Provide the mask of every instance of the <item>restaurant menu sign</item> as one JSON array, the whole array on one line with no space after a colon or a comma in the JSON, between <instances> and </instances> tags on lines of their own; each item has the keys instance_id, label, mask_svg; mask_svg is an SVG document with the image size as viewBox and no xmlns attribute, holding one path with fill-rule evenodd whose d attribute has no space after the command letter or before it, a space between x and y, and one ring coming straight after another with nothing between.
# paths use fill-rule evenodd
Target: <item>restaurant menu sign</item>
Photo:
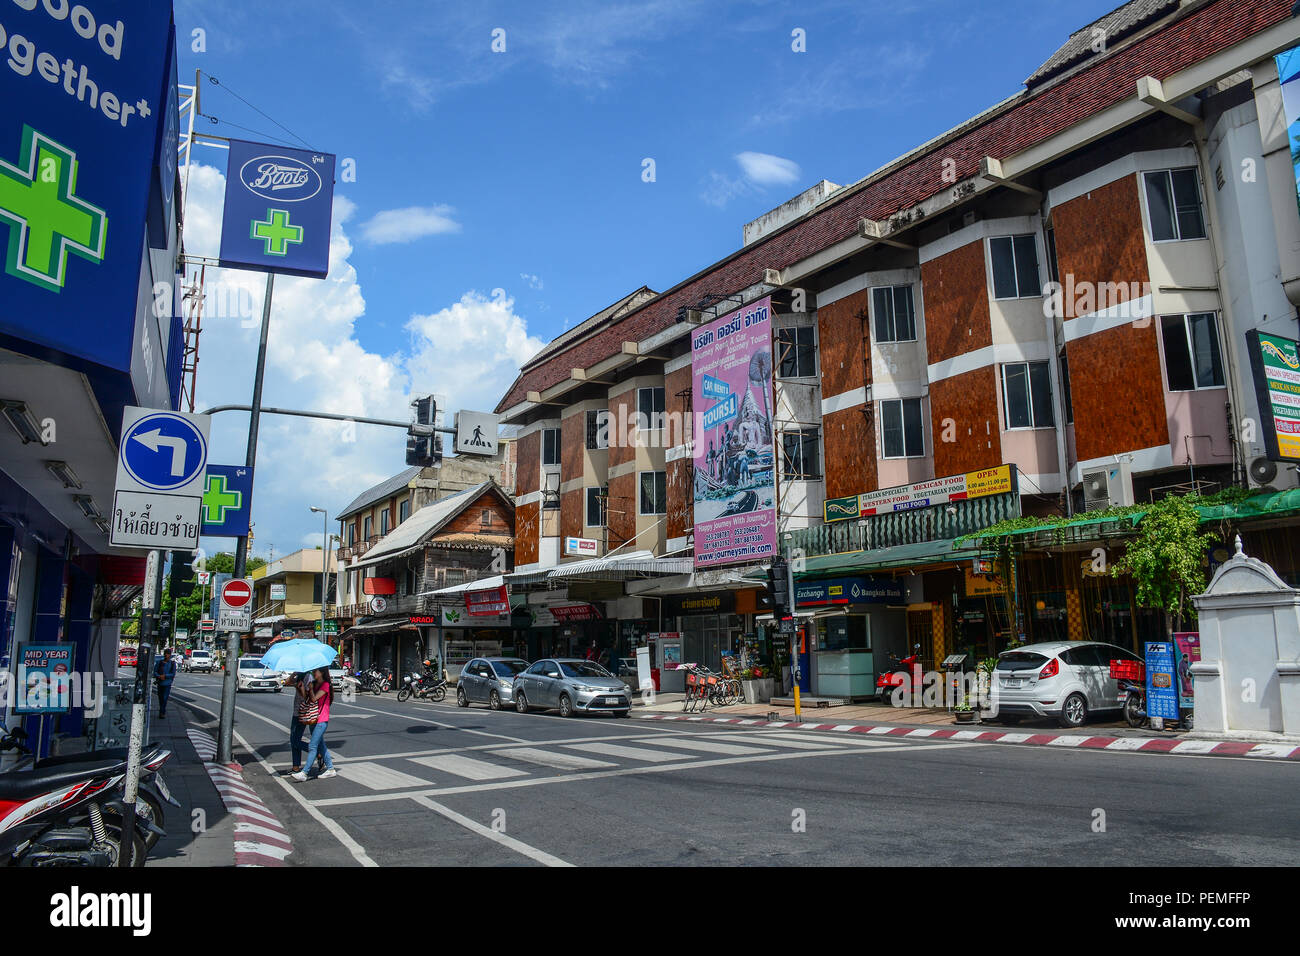
<instances>
[{"instance_id":1,"label":"restaurant menu sign","mask_svg":"<svg viewBox=\"0 0 1300 956\"><path fill-rule=\"evenodd\" d=\"M693 408L697 411L694 427L694 567L720 566L770 557L776 546L774 431L772 417L772 332L770 295L699 328L692 338Z\"/></svg>"},{"instance_id":2,"label":"restaurant menu sign","mask_svg":"<svg viewBox=\"0 0 1300 956\"><path fill-rule=\"evenodd\" d=\"M873 491L854 496L830 499L824 501L824 521L828 523L892 512L934 506L956 501L1018 491L1016 465L1008 464L993 468Z\"/></svg>"},{"instance_id":3,"label":"restaurant menu sign","mask_svg":"<svg viewBox=\"0 0 1300 956\"><path fill-rule=\"evenodd\" d=\"M1248 349L1261 419L1261 427L1268 459L1276 461L1300 461L1300 349L1296 340L1273 334L1263 334L1256 330L1247 331Z\"/></svg>"}]
</instances>

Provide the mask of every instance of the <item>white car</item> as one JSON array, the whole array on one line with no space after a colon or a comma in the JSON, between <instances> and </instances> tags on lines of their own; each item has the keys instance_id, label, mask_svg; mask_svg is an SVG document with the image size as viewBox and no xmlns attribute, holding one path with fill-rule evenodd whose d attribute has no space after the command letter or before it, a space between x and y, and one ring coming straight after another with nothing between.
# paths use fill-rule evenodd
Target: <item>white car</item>
<instances>
[{"instance_id":1,"label":"white car","mask_svg":"<svg viewBox=\"0 0 1300 956\"><path fill-rule=\"evenodd\" d=\"M264 666L260 657L254 656L245 656L238 659L237 680L237 691L252 690L269 690L278 692L282 689L285 675L278 671L273 670Z\"/></svg>"},{"instance_id":2,"label":"white car","mask_svg":"<svg viewBox=\"0 0 1300 956\"><path fill-rule=\"evenodd\" d=\"M191 672L203 671L210 672L214 669L215 665L211 652L204 650L194 650L189 657L184 659L182 666L183 670Z\"/></svg>"},{"instance_id":3,"label":"white car","mask_svg":"<svg viewBox=\"0 0 1300 956\"><path fill-rule=\"evenodd\" d=\"M1118 683L1110 674L1109 662L1114 659L1139 660L1136 655L1115 645L1086 641L1034 643L1002 652L994 669L991 693L997 708L995 720L1009 718L1013 722L1023 716L1055 718L1064 727L1080 727L1090 714L1099 711L1121 711Z\"/></svg>"}]
</instances>

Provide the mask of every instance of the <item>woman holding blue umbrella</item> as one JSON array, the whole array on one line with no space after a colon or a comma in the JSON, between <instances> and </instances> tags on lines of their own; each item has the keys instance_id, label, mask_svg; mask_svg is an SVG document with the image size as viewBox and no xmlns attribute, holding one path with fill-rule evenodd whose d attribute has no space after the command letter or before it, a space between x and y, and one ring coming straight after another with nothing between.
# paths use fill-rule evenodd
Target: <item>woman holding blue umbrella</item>
<instances>
[{"instance_id":1,"label":"woman holding blue umbrella","mask_svg":"<svg viewBox=\"0 0 1300 956\"><path fill-rule=\"evenodd\" d=\"M308 689L305 706L299 717L302 723L312 727L305 767L311 767L316 760L318 753L323 757L325 768L317 777L321 779L337 776L337 771L333 768L331 756L325 743L324 736L328 723L332 692L328 669L319 667L314 673L315 683ZM304 769L291 774L290 778L303 783L309 779Z\"/></svg>"}]
</instances>

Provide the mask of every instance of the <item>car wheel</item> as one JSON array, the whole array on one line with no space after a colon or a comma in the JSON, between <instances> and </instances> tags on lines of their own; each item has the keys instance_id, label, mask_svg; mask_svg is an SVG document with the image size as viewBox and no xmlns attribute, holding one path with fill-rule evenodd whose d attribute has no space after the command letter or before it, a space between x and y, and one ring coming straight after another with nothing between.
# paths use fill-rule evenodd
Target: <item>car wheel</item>
<instances>
[{"instance_id":1,"label":"car wheel","mask_svg":"<svg viewBox=\"0 0 1300 956\"><path fill-rule=\"evenodd\" d=\"M529 712L529 707L526 696L521 690L515 694L515 707L517 712L521 714L525 714Z\"/></svg>"},{"instance_id":2,"label":"car wheel","mask_svg":"<svg viewBox=\"0 0 1300 956\"><path fill-rule=\"evenodd\" d=\"M1059 719L1061 727L1076 728L1080 726L1086 721L1088 714L1088 707L1086 699L1083 694L1077 692L1069 695L1063 703Z\"/></svg>"},{"instance_id":3,"label":"car wheel","mask_svg":"<svg viewBox=\"0 0 1300 956\"><path fill-rule=\"evenodd\" d=\"M502 705L498 692L494 690L490 693L489 704L490 709L494 711L500 710Z\"/></svg>"},{"instance_id":4,"label":"car wheel","mask_svg":"<svg viewBox=\"0 0 1300 956\"><path fill-rule=\"evenodd\" d=\"M566 694L562 694L559 699L559 713L562 718L567 718L572 717L574 712L572 703L570 697Z\"/></svg>"},{"instance_id":5,"label":"car wheel","mask_svg":"<svg viewBox=\"0 0 1300 956\"><path fill-rule=\"evenodd\" d=\"M626 711L615 711L615 718L630 718L630 710Z\"/></svg>"},{"instance_id":6,"label":"car wheel","mask_svg":"<svg viewBox=\"0 0 1300 956\"><path fill-rule=\"evenodd\" d=\"M470 705L466 694L463 688L457 688L457 704L459 707L466 708Z\"/></svg>"}]
</instances>

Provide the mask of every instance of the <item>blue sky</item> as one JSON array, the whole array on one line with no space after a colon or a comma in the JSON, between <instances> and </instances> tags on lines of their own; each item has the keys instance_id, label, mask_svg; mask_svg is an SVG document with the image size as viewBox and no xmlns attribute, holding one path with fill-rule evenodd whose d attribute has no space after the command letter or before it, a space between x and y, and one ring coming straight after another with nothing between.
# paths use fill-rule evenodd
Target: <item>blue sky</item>
<instances>
[{"instance_id":1,"label":"blue sky","mask_svg":"<svg viewBox=\"0 0 1300 956\"><path fill-rule=\"evenodd\" d=\"M740 247L742 225L824 178L844 185L1006 97L1074 31L1116 6L1114 0L1057 4L927 2L719 3L674 1L544 3L299 0L175 0L183 83L201 70L229 88L203 81L203 131L226 136L301 144L356 160L356 183L338 183L331 277L278 283L267 403L404 419L410 394L437 392L454 407L492 408L522 361L542 343L643 284L660 291ZM255 552L285 552L320 541L320 522L308 504L338 509L360 490L405 466L400 432L359 426L355 434L282 420L268 424L259 456ZM257 323L213 321L204 336L199 376L200 405L248 401ZM190 188L186 242L190 250L214 255L225 153L204 147ZM224 414L213 427L217 458L241 463L246 417ZM261 278L244 272L224 279L260 305ZM806 53L791 50L796 28L805 32ZM646 158L654 160L655 182L642 181ZM504 30L505 52L491 50L496 30ZM199 29L207 51L192 50Z\"/></svg>"}]
</instances>

